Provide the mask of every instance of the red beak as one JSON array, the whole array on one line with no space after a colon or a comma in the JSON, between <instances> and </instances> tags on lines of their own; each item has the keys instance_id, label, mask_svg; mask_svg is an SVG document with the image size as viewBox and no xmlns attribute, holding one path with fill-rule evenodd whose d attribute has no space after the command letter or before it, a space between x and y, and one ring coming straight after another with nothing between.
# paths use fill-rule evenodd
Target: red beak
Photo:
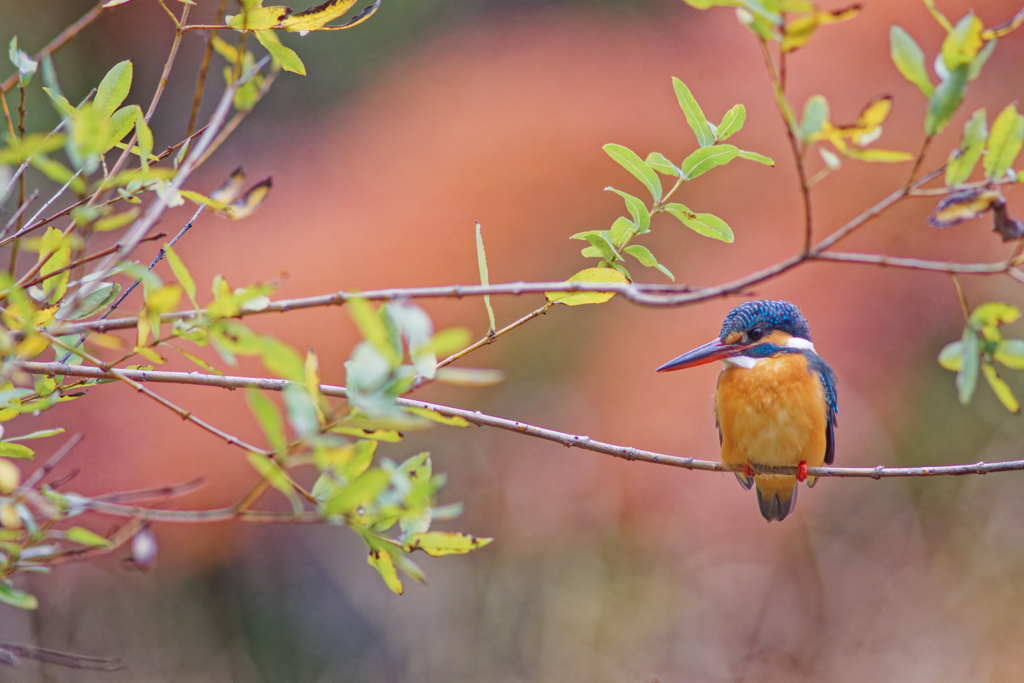
<instances>
[{"instance_id":1,"label":"red beak","mask_svg":"<svg viewBox=\"0 0 1024 683\"><path fill-rule=\"evenodd\" d=\"M677 370L698 366L740 354L751 345L735 344L726 344L717 339L713 340L682 355L657 368L658 372Z\"/></svg>"}]
</instances>

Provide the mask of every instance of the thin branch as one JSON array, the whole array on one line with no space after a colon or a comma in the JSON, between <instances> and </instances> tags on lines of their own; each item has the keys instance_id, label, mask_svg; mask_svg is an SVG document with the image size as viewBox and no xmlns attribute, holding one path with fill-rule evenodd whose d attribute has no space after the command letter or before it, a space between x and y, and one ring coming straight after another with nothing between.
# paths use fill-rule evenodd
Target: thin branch
<instances>
[{"instance_id":1,"label":"thin branch","mask_svg":"<svg viewBox=\"0 0 1024 683\"><path fill-rule=\"evenodd\" d=\"M409 399L396 399L397 404L404 407L428 409L446 417L460 417L474 425L491 427L633 461L640 461L694 470L729 472L734 470L720 462L681 457L596 441L587 436L570 434L469 410ZM887 478L893 477L961 475L1024 470L1024 460L942 466L852 468L830 467L814 467L806 469L809 475L827 477ZM288 380L252 377L227 376L180 372L135 370L116 370L116 372L137 382L154 382L217 387L229 389L246 388L280 391L295 383ZM99 378L115 377L114 372L92 367L54 363L26 362L19 363L26 372L45 375L66 375ZM319 385L320 393L327 396L346 398L348 394L343 386ZM779 468L754 468L762 473L796 474L797 467ZM225 510L209 521L219 521L234 516Z\"/></svg>"},{"instance_id":2,"label":"thin branch","mask_svg":"<svg viewBox=\"0 0 1024 683\"><path fill-rule=\"evenodd\" d=\"M69 438L50 458L44 465L33 472L22 484L22 488L29 489L33 487L53 470L62 459L67 456L70 452L85 436L81 433L76 433Z\"/></svg>"},{"instance_id":3,"label":"thin branch","mask_svg":"<svg viewBox=\"0 0 1024 683\"><path fill-rule=\"evenodd\" d=\"M105 671L116 671L125 668L120 659L108 657L97 657L36 647L36 646L7 643L0 643L0 653L8 653L15 659L11 662L9 657L3 657L3 663L17 665L19 659L29 659L74 669Z\"/></svg>"},{"instance_id":4,"label":"thin branch","mask_svg":"<svg viewBox=\"0 0 1024 683\"><path fill-rule=\"evenodd\" d=\"M887 267L950 273L961 273L982 275L1006 273L1011 266L1005 261L993 263L963 263L927 260L913 258L891 257L883 255L840 252L824 252L811 257L816 260L877 265Z\"/></svg>"},{"instance_id":5,"label":"thin branch","mask_svg":"<svg viewBox=\"0 0 1024 683\"><path fill-rule=\"evenodd\" d=\"M112 246L81 258L60 269L51 272L44 276L38 277L33 280L26 282L23 286L27 288L39 284L44 281L61 273L75 268L86 263L96 260L116 251L120 246L116 244ZM146 237L143 242L153 241L166 237L167 233L158 233Z\"/></svg>"},{"instance_id":6,"label":"thin branch","mask_svg":"<svg viewBox=\"0 0 1024 683\"><path fill-rule=\"evenodd\" d=\"M54 346L66 350L72 350L75 354L96 365L98 370L104 372L104 377L117 379L127 384L137 391L143 394L177 414L181 419L189 421L230 444L258 454L270 456L272 452L249 444L234 436L216 427L150 390L124 373L133 371L105 367L103 363L82 349L73 349L53 336L44 333Z\"/></svg>"},{"instance_id":7,"label":"thin branch","mask_svg":"<svg viewBox=\"0 0 1024 683\"><path fill-rule=\"evenodd\" d=\"M99 2L76 22L68 27L32 57L36 62L40 61L47 55L51 54L78 35L82 30L103 12L102 1ZM6 93L17 83L19 74L16 72L0 85L0 93Z\"/></svg>"},{"instance_id":8,"label":"thin branch","mask_svg":"<svg viewBox=\"0 0 1024 683\"><path fill-rule=\"evenodd\" d=\"M217 29L211 29L208 35L204 52L203 58L201 63L187 129L187 135L191 135L195 128L205 87L206 80L209 66L212 56L214 38L216 37ZM220 22L223 18L226 4L226 0L221 0L216 15L215 22Z\"/></svg>"},{"instance_id":9,"label":"thin branch","mask_svg":"<svg viewBox=\"0 0 1024 683\"><path fill-rule=\"evenodd\" d=\"M788 106L785 99L785 54L780 55L781 71L777 73L767 42L761 38L762 51L777 97L777 104L785 126L799 179L801 196L803 201L805 222L803 254L810 254L813 242L813 217L810 188L811 184L808 180L805 167L801 142L797 138L791 121L786 110Z\"/></svg>"}]
</instances>

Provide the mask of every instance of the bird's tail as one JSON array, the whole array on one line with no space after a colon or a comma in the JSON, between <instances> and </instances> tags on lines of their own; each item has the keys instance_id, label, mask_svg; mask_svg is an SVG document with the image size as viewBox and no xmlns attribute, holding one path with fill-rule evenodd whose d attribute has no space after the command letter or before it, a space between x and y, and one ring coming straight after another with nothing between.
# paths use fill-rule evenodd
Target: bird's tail
<instances>
[{"instance_id":1,"label":"bird's tail","mask_svg":"<svg viewBox=\"0 0 1024 683\"><path fill-rule=\"evenodd\" d=\"M768 521L782 521L792 512L795 507L797 496L797 481L795 477L784 475L759 475L755 477L757 499L761 514Z\"/></svg>"}]
</instances>

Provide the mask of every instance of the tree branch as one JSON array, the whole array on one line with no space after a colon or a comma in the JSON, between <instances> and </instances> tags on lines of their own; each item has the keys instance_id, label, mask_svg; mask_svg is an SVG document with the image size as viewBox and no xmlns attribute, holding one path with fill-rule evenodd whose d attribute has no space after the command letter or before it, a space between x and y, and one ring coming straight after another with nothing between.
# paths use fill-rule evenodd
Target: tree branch
<instances>
[{"instance_id":1,"label":"tree branch","mask_svg":"<svg viewBox=\"0 0 1024 683\"><path fill-rule=\"evenodd\" d=\"M472 424L496 428L633 461L640 461L694 470L729 472L734 470L720 462L681 457L596 441L585 435L574 435L469 410L409 399L396 399L397 405L430 410L447 417L461 417ZM810 476L830 477L887 478L892 477L961 475L1024 470L1024 460L940 466L852 468L830 467L813 467L806 470ZM196 373L119 369L117 373L136 382L152 382L219 387L229 389L248 388L279 391L294 383L288 380L252 377L211 375ZM22 362L20 367L28 373L47 375L65 375L95 378L116 378L114 372L99 368L58 363ZM320 394L346 399L347 393L343 386L319 385ZM785 468L754 468L762 473L796 474L797 467ZM222 512L220 517L215 515L208 521L218 521L232 517L235 513Z\"/></svg>"}]
</instances>

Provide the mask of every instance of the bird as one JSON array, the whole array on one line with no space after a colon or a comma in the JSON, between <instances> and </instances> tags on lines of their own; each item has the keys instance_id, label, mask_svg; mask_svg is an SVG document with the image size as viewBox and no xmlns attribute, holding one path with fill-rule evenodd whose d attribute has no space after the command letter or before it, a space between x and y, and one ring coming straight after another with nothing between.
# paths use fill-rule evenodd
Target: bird
<instances>
[{"instance_id":1,"label":"bird","mask_svg":"<svg viewBox=\"0 0 1024 683\"><path fill-rule=\"evenodd\" d=\"M768 522L784 520L795 508L799 481L814 486L815 478L807 476L807 468L833 463L835 452L834 430L837 424L837 380L831 367L815 351L808 322L797 306L787 301L759 300L741 303L726 316L719 337L660 366L658 372L678 370L722 360L724 367L719 377L714 400L714 409L720 440L722 463L732 468L745 491L755 485L760 512ZM755 467L797 467L797 475L756 473Z\"/></svg>"}]
</instances>

